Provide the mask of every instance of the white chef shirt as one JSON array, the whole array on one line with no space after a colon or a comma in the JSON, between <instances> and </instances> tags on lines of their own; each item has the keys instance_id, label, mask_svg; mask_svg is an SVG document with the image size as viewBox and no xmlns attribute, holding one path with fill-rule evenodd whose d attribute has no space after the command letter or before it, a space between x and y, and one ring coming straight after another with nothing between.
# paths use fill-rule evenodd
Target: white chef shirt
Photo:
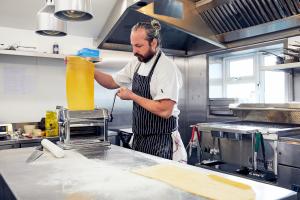
<instances>
[{"instance_id":1,"label":"white chef shirt","mask_svg":"<svg viewBox=\"0 0 300 200\"><path fill-rule=\"evenodd\" d=\"M150 93L153 99L154 100L169 99L175 101L176 103L174 106L172 114L173 116L178 117L180 112L177 106L179 97L179 91L182 86L182 78L181 73L174 62L171 60L162 52L161 56L158 61L153 73L152 77L150 81ZM120 86L127 87L131 84L133 79L134 73L138 66L139 62L137 58L134 58L122 69L113 76L114 81ZM138 71L138 74L142 76L148 76L149 73L152 67L156 57L158 53L150 60L146 63L142 62Z\"/></svg>"}]
</instances>

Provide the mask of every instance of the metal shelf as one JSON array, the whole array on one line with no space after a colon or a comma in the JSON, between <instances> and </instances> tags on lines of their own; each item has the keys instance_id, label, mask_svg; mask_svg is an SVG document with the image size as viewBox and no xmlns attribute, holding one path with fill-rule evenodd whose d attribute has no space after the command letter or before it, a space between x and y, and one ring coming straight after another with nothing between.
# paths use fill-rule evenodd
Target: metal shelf
<instances>
[{"instance_id":1,"label":"metal shelf","mask_svg":"<svg viewBox=\"0 0 300 200\"><path fill-rule=\"evenodd\" d=\"M55 54L45 53L29 51L10 50L0 50L0 56L1 54L4 55L9 55L26 56L33 57L50 58L59 59L63 59L67 56L66 55L60 54Z\"/></svg>"},{"instance_id":2,"label":"metal shelf","mask_svg":"<svg viewBox=\"0 0 300 200\"><path fill-rule=\"evenodd\" d=\"M280 70L285 70L289 69L298 68L300 69L300 62L295 62L293 63L289 63L276 65L268 66L264 66L259 70L263 71L267 71Z\"/></svg>"}]
</instances>

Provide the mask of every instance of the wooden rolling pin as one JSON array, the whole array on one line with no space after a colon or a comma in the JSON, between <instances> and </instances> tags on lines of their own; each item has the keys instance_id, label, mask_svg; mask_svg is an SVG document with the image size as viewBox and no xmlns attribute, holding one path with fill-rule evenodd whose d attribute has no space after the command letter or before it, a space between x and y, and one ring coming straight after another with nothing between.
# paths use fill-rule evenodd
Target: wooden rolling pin
<instances>
[{"instance_id":1,"label":"wooden rolling pin","mask_svg":"<svg viewBox=\"0 0 300 200\"><path fill-rule=\"evenodd\" d=\"M51 152L55 157L60 158L64 157L64 150L60 148L56 145L47 139L43 139L41 142L42 146Z\"/></svg>"}]
</instances>

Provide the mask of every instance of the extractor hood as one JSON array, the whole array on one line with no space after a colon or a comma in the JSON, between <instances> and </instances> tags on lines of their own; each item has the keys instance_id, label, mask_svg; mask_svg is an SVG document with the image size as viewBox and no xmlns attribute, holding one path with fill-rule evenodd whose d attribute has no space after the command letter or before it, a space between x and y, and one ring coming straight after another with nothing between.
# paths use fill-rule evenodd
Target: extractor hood
<instances>
[{"instance_id":1,"label":"extractor hood","mask_svg":"<svg viewBox=\"0 0 300 200\"><path fill-rule=\"evenodd\" d=\"M210 0L210 3L204 3L208 0L198 0L195 4L200 15L209 26L215 33L219 41L224 43L228 43L252 37L265 35L297 28L300 26L300 4L299 0Z\"/></svg>"},{"instance_id":2,"label":"extractor hood","mask_svg":"<svg viewBox=\"0 0 300 200\"><path fill-rule=\"evenodd\" d=\"M270 40L279 39L299 34L300 20L300 5L299 0L182 0L183 6L183 19L176 18L160 15L154 13L154 0L141 0L127 8L103 40L101 40L98 48L128 51L132 50L129 39L132 26L141 21L149 21L154 18L160 21L162 28L161 32L162 38L162 47L166 53L173 55L178 55L187 56L209 52L224 48L233 47L244 45L246 40L248 43L258 43Z\"/></svg>"}]
</instances>

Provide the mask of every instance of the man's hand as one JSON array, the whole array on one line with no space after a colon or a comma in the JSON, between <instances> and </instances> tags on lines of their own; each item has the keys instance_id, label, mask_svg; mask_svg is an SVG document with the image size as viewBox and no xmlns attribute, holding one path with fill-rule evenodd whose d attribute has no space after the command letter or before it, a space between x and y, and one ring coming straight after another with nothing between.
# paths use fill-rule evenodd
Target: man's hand
<instances>
[{"instance_id":1,"label":"man's hand","mask_svg":"<svg viewBox=\"0 0 300 200\"><path fill-rule=\"evenodd\" d=\"M125 100L133 100L133 97L134 93L132 91L125 87L121 87L118 92L117 95L120 99Z\"/></svg>"},{"instance_id":2,"label":"man's hand","mask_svg":"<svg viewBox=\"0 0 300 200\"><path fill-rule=\"evenodd\" d=\"M137 95L127 88L125 87L121 87L118 92L117 95L120 99L125 100L132 100L136 103L150 112L166 119L172 116L172 114L173 108L176 103L175 101L169 99L155 100L148 99Z\"/></svg>"}]
</instances>

